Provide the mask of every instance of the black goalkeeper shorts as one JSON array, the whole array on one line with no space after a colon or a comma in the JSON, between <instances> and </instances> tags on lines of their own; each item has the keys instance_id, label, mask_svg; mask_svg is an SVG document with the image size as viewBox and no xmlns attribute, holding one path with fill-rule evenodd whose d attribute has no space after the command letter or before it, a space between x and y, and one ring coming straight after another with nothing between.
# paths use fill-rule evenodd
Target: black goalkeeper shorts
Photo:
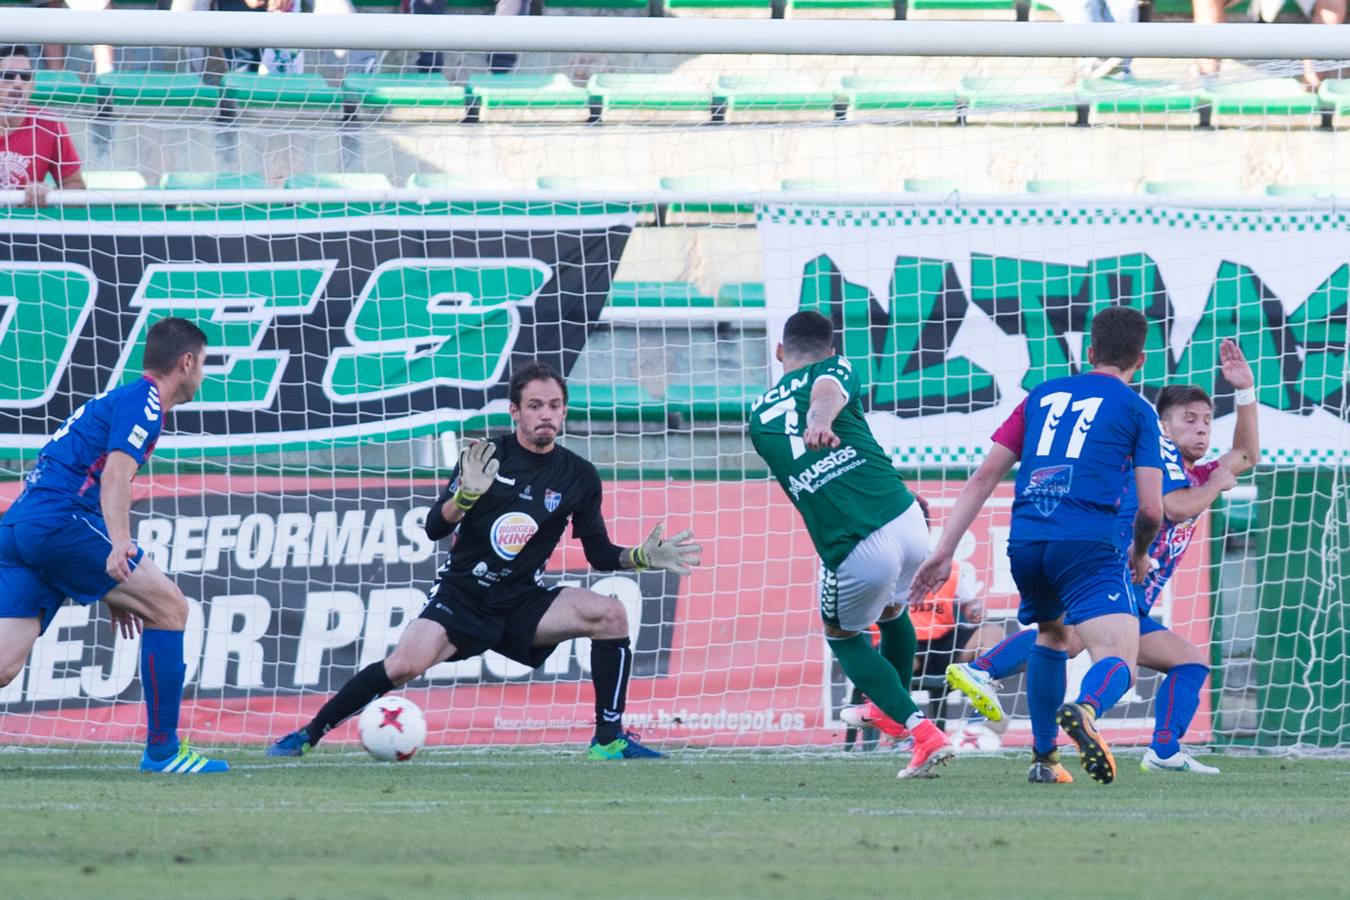
<instances>
[{"instance_id":1,"label":"black goalkeeper shorts","mask_svg":"<svg viewBox=\"0 0 1350 900\"><path fill-rule=\"evenodd\" d=\"M493 589L493 604L489 607L472 594L448 583L442 579L420 616L441 625L457 651L449 658L454 661L470 658L491 650L536 669L550 656L557 645L532 646L540 621L562 589L530 585L518 588Z\"/></svg>"}]
</instances>

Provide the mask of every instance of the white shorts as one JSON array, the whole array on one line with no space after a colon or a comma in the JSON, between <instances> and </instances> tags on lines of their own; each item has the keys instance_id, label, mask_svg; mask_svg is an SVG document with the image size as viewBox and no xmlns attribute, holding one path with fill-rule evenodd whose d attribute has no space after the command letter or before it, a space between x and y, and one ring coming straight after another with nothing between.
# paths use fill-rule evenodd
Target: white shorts
<instances>
[{"instance_id":1,"label":"white shorts","mask_svg":"<svg viewBox=\"0 0 1350 900\"><path fill-rule=\"evenodd\" d=\"M916 501L906 511L859 542L837 569L832 571L822 564L820 586L820 611L823 622L828 626L848 631L863 631L877 622L886 606L905 602L908 585L929 551L929 532L919 505Z\"/></svg>"}]
</instances>

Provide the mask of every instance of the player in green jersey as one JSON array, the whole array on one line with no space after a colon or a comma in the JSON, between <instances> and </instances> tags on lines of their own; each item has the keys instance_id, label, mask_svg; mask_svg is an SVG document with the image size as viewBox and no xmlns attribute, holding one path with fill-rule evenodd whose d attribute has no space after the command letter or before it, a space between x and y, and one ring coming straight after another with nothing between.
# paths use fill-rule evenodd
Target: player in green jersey
<instances>
[{"instance_id":1,"label":"player in green jersey","mask_svg":"<svg viewBox=\"0 0 1350 900\"><path fill-rule=\"evenodd\" d=\"M908 691L916 644L915 631L897 588L904 589L928 552L928 531L921 509L874 438L864 418L858 381L848 360L835 353L833 324L821 314L803 311L788 318L777 354L786 374L752 405L749 428L752 443L799 511L822 561L820 603L826 638L843 671L877 709L874 723L893 734L907 729L914 741L914 756L898 777L931 776L935 767L954 755L946 735L919 711ZM874 623L882 634L879 652L866 632Z\"/></svg>"}]
</instances>

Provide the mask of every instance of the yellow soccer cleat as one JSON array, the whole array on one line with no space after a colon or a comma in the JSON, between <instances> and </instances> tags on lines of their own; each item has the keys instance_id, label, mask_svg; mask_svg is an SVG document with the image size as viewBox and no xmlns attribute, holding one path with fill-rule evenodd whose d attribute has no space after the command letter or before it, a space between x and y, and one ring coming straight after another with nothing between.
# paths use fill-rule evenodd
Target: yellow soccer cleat
<instances>
[{"instance_id":1,"label":"yellow soccer cleat","mask_svg":"<svg viewBox=\"0 0 1350 900\"><path fill-rule=\"evenodd\" d=\"M965 663L959 663L947 666L945 677L948 684L953 688L962 692L969 700L974 708L992 722L1003 721L1004 712L997 694L1000 683L994 680L987 672Z\"/></svg>"}]
</instances>

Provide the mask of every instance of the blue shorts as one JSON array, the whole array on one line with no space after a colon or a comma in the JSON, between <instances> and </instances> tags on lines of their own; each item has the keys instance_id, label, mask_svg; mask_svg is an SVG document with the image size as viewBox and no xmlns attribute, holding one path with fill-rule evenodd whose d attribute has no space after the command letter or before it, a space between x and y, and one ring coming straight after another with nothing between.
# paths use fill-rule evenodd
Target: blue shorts
<instances>
[{"instance_id":1,"label":"blue shorts","mask_svg":"<svg viewBox=\"0 0 1350 900\"><path fill-rule=\"evenodd\" d=\"M1151 617L1150 610L1145 609L1141 606L1138 611L1140 622L1140 633L1141 637L1148 634L1168 630L1166 626Z\"/></svg>"},{"instance_id":2,"label":"blue shorts","mask_svg":"<svg viewBox=\"0 0 1350 900\"><path fill-rule=\"evenodd\" d=\"M0 618L39 618L44 631L67 597L82 605L95 603L118 584L106 571L106 562L112 546L103 518L90 515L72 515L62 518L29 520L11 524L0 522ZM128 564L134 570L144 556L140 548Z\"/></svg>"},{"instance_id":3,"label":"blue shorts","mask_svg":"<svg viewBox=\"0 0 1350 900\"><path fill-rule=\"evenodd\" d=\"M1137 587L1132 583L1126 559L1110 544L1081 541L1048 541L1009 544L1008 551L1012 575L1021 596L1017 620L1024 626L1055 620L1063 616L1066 624L1071 625L1109 614L1137 614Z\"/></svg>"}]
</instances>

